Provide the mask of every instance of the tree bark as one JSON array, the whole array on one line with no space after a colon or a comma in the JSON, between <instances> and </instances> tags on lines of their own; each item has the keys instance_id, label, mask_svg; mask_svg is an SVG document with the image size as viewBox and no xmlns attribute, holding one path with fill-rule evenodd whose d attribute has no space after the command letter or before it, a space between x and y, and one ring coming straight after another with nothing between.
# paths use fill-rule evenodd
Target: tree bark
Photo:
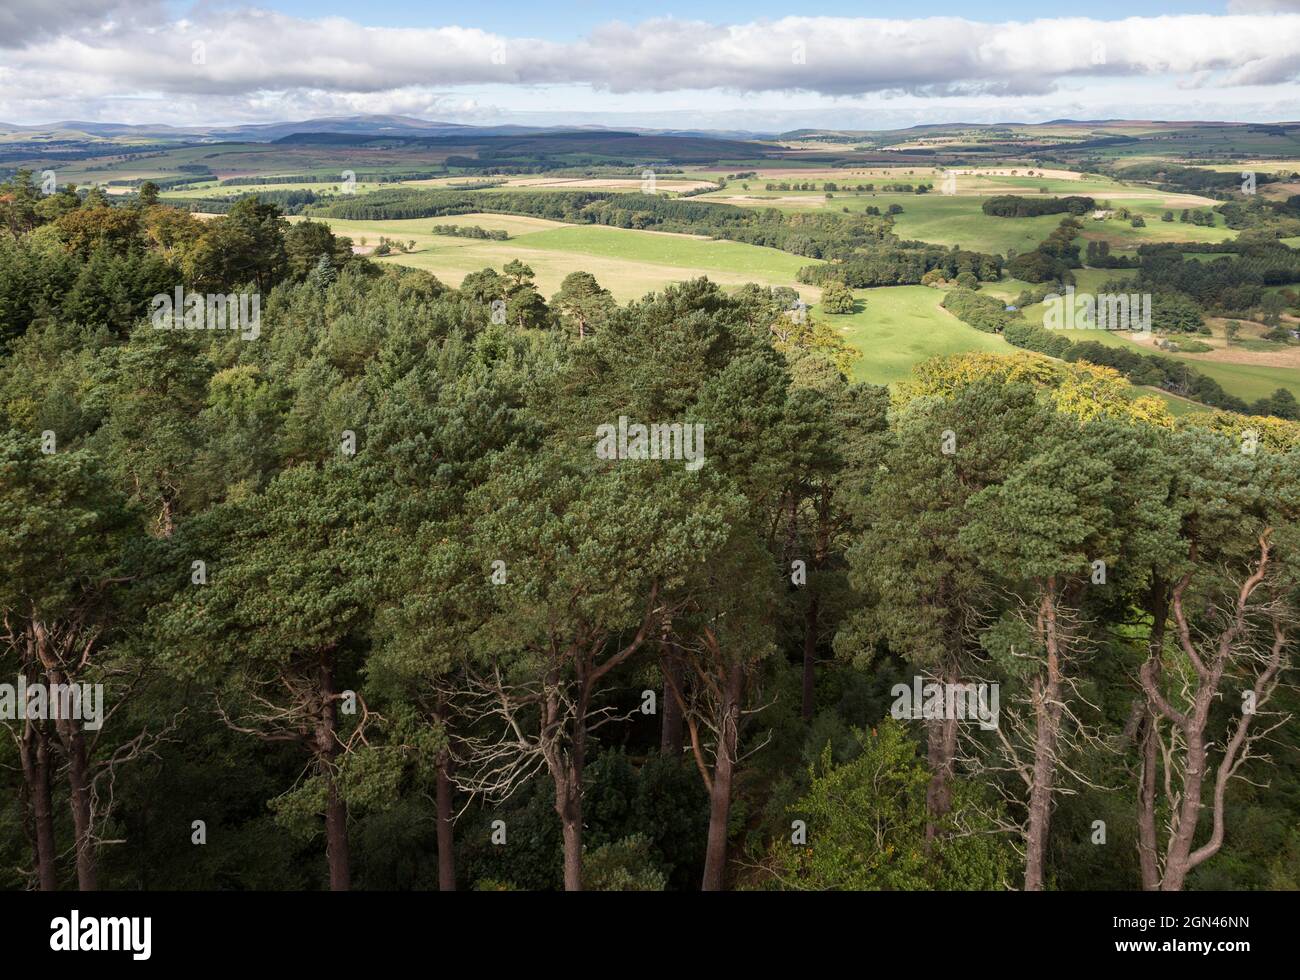
<instances>
[{"instance_id":1,"label":"tree bark","mask_svg":"<svg viewBox=\"0 0 1300 980\"><path fill-rule=\"evenodd\" d=\"M1217 671L1209 696L1203 696L1204 687L1198 694L1195 706L1184 729L1186 737L1185 761L1182 785L1183 793L1177 826L1168 843L1164 872L1160 885L1161 891L1181 891L1187 875L1193 866L1190 858L1195 834L1200 816L1204 777L1206 773L1208 753L1204 735L1210 704L1217 692L1218 678Z\"/></svg>"},{"instance_id":2,"label":"tree bark","mask_svg":"<svg viewBox=\"0 0 1300 980\"><path fill-rule=\"evenodd\" d=\"M1157 773L1159 762L1159 719L1148 713L1143 719L1141 729L1141 763L1138 793L1138 846L1142 889L1149 891L1158 890L1160 877L1158 858L1158 842L1156 816L1157 792Z\"/></svg>"},{"instance_id":3,"label":"tree bark","mask_svg":"<svg viewBox=\"0 0 1300 980\"><path fill-rule=\"evenodd\" d=\"M1157 805L1157 774L1159 763L1159 716L1148 701L1141 728L1141 762L1138 798L1138 845L1142 888L1151 891L1159 889L1160 873L1158 856ZM1152 617L1152 626L1149 641L1148 660L1155 683L1159 684L1162 662L1169 599L1167 584L1157 575L1153 580L1150 596L1150 610Z\"/></svg>"},{"instance_id":4,"label":"tree bark","mask_svg":"<svg viewBox=\"0 0 1300 980\"><path fill-rule=\"evenodd\" d=\"M568 755L557 745L552 751L556 754L551 766L555 784L556 797L555 808L561 820L564 852L564 887L566 891L582 891L582 858L583 818L582 795L585 761L586 723L589 707L589 686L585 677L579 680L580 686ZM560 717L558 698L553 694L548 697L547 717L554 720Z\"/></svg>"},{"instance_id":5,"label":"tree bark","mask_svg":"<svg viewBox=\"0 0 1300 980\"><path fill-rule=\"evenodd\" d=\"M564 883L565 891L572 892L582 891L582 827L581 804L579 800L575 807L567 810L562 815L562 824L564 855Z\"/></svg>"},{"instance_id":6,"label":"tree bark","mask_svg":"<svg viewBox=\"0 0 1300 980\"><path fill-rule=\"evenodd\" d=\"M79 891L97 891L97 872L93 836L91 797L88 762L84 734L75 720L68 719L59 721L60 727L66 730L64 741L68 759L69 770L70 802L74 822L76 862Z\"/></svg>"},{"instance_id":7,"label":"tree bark","mask_svg":"<svg viewBox=\"0 0 1300 980\"><path fill-rule=\"evenodd\" d=\"M951 781L953 777L957 735L957 720L953 718L931 720L926 723L927 739L927 757L931 775L926 794L928 818L926 828L926 841L933 840L937 835L939 824L951 809ZM956 678L945 678L945 682L950 682Z\"/></svg>"},{"instance_id":8,"label":"tree bark","mask_svg":"<svg viewBox=\"0 0 1300 980\"><path fill-rule=\"evenodd\" d=\"M43 727L28 719L20 747L21 761L32 814L34 854L39 888L43 891L57 891L56 855L51 788L51 770L49 737Z\"/></svg>"},{"instance_id":9,"label":"tree bark","mask_svg":"<svg viewBox=\"0 0 1300 980\"><path fill-rule=\"evenodd\" d=\"M444 752L438 763L436 778L436 805L439 887L441 891L455 891L456 885L454 856L453 813L453 792L450 772L452 764L449 751Z\"/></svg>"},{"instance_id":10,"label":"tree bark","mask_svg":"<svg viewBox=\"0 0 1300 980\"><path fill-rule=\"evenodd\" d=\"M97 891L96 857L93 838L93 810L91 800L90 769L84 732L78 719L61 717L54 722L68 762L69 801L74 824L76 865L79 891ZM51 698L57 686L71 683L69 677L61 670L47 668L47 676L51 685Z\"/></svg>"},{"instance_id":11,"label":"tree bark","mask_svg":"<svg viewBox=\"0 0 1300 980\"><path fill-rule=\"evenodd\" d=\"M93 811L91 799L90 770L84 732L78 719L59 716L53 725L68 762L69 802L73 818L75 838L75 856L79 891L93 891L97 889L96 857L93 838ZM44 670L50 686L50 698L55 698L54 691L71 682L57 655L50 647L48 632L42 623L33 622L29 648Z\"/></svg>"},{"instance_id":12,"label":"tree bark","mask_svg":"<svg viewBox=\"0 0 1300 980\"><path fill-rule=\"evenodd\" d=\"M325 815L326 845L331 891L350 891L350 863L346 803L339 795L335 769L335 760L337 752L337 704L332 665L327 657L322 659L318 669L318 680L321 705L317 729L316 752L321 770L327 782L327 801Z\"/></svg>"},{"instance_id":13,"label":"tree bark","mask_svg":"<svg viewBox=\"0 0 1300 980\"><path fill-rule=\"evenodd\" d=\"M809 601L805 613L803 655L802 694L802 705L801 718L806 723L812 723L815 704L815 665L819 623L820 604L818 595L814 593L809 596Z\"/></svg>"},{"instance_id":14,"label":"tree bark","mask_svg":"<svg viewBox=\"0 0 1300 980\"><path fill-rule=\"evenodd\" d=\"M682 709L677 697L673 692L674 686L680 692L682 684L682 673L680 665L676 659L666 652L661 652L660 667L664 680L661 702L662 706L660 749L660 753L680 759L684 744L684 729Z\"/></svg>"},{"instance_id":15,"label":"tree bark","mask_svg":"<svg viewBox=\"0 0 1300 980\"><path fill-rule=\"evenodd\" d=\"M339 796L336 780L330 775L328 786L328 797L326 813L327 860L329 865L330 883L331 891L350 891L350 870L346 804Z\"/></svg>"},{"instance_id":16,"label":"tree bark","mask_svg":"<svg viewBox=\"0 0 1300 980\"><path fill-rule=\"evenodd\" d=\"M702 891L723 891L726 867L729 817L732 798L732 787L737 748L744 673L739 663L729 666L725 684L720 723L720 733L710 795L710 815L705 866L702 884Z\"/></svg>"},{"instance_id":17,"label":"tree bark","mask_svg":"<svg viewBox=\"0 0 1300 980\"><path fill-rule=\"evenodd\" d=\"M1045 856L1051 815L1052 795L1056 764L1056 752L1062 708L1060 703L1062 678L1056 616L1054 583L1049 583L1041 602L1038 617L1039 635L1044 638L1047 656L1045 676L1036 677L1031 684L1035 714L1035 746L1026 841L1026 867L1024 887L1026 891L1043 891Z\"/></svg>"}]
</instances>

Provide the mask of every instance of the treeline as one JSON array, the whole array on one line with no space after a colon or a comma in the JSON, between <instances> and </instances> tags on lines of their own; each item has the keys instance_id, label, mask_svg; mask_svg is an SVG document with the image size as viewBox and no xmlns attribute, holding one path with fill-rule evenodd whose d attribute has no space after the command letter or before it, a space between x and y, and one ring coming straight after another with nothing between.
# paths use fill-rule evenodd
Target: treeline
<instances>
[{"instance_id":1,"label":"treeline","mask_svg":"<svg viewBox=\"0 0 1300 980\"><path fill-rule=\"evenodd\" d=\"M293 175L243 176L226 178L220 181L220 186L256 186L292 183L312 183L339 184L344 181L340 174L315 175L309 174ZM367 183L395 183L404 181L431 179L448 176L448 171L443 168L436 170L404 172L400 173L380 172L374 173L356 172L355 181Z\"/></svg>"},{"instance_id":2,"label":"treeline","mask_svg":"<svg viewBox=\"0 0 1300 980\"><path fill-rule=\"evenodd\" d=\"M1115 369L1133 384L1156 387L1214 408L1244 414L1300 420L1300 407L1289 390L1278 388L1273 394L1249 403L1224 391L1220 384L1183 361L1158 354L1145 354L1126 347L1104 345L1096 341L1074 342L1059 332L1026 321L1020 311L1007 309L1002 301L967 288L955 288L946 293L941 305L967 324L985 332L1000 333L1012 345L1072 362L1079 361ZM1157 294L1152 299L1152 323L1164 329L1192 329L1200 323L1199 313L1193 305L1189 310L1184 296ZM1043 301L1049 293L1061 293L1062 287L1055 283L1022 295L1015 305L1024 306ZM1134 291L1132 282L1107 283L1101 292L1123 294Z\"/></svg>"},{"instance_id":3,"label":"treeline","mask_svg":"<svg viewBox=\"0 0 1300 980\"><path fill-rule=\"evenodd\" d=\"M147 180L160 190L173 189L200 183L206 183L215 180L215 175L209 172L200 174L174 177L158 177ZM109 186L124 186L139 188L147 181L143 177L129 180L112 180L108 182Z\"/></svg>"},{"instance_id":4,"label":"treeline","mask_svg":"<svg viewBox=\"0 0 1300 980\"><path fill-rule=\"evenodd\" d=\"M487 240L504 241L509 240L509 235L506 231L497 229L486 229L476 225L454 225L438 224L431 227L431 234L438 235Z\"/></svg>"},{"instance_id":5,"label":"treeline","mask_svg":"<svg viewBox=\"0 0 1300 980\"><path fill-rule=\"evenodd\" d=\"M1116 269L1130 269L1139 267L1141 263L1141 255L1121 256L1113 255L1110 250L1110 242L1103 240L1089 240L1086 245L1084 263L1088 267L1093 268Z\"/></svg>"},{"instance_id":6,"label":"treeline","mask_svg":"<svg viewBox=\"0 0 1300 980\"><path fill-rule=\"evenodd\" d=\"M368 220L426 217L483 212L527 215L578 224L601 224L615 227L658 230L703 235L769 247L808 257L823 259L851 254L857 248L890 240L892 223L886 216L825 212L786 214L774 208L756 210L657 195L591 191L555 191L463 192L440 190L391 189L344 201L335 200L316 213L333 217Z\"/></svg>"},{"instance_id":7,"label":"treeline","mask_svg":"<svg viewBox=\"0 0 1300 980\"><path fill-rule=\"evenodd\" d=\"M996 281L1002 276L1002 261L1000 256L916 242L905 242L900 244L863 248L843 260L801 268L796 276L800 283L820 284L834 280L839 281L852 288L869 288L881 286L918 284L931 281L926 279L927 272L953 281L963 274L974 276L977 281Z\"/></svg>"},{"instance_id":8,"label":"treeline","mask_svg":"<svg viewBox=\"0 0 1300 980\"><path fill-rule=\"evenodd\" d=\"M940 305L969 325L987 333L1000 333L1016 322L1024 322L1017 312L1006 309L1006 305L1000 299L966 288L955 288L946 293Z\"/></svg>"},{"instance_id":9,"label":"treeline","mask_svg":"<svg viewBox=\"0 0 1300 980\"><path fill-rule=\"evenodd\" d=\"M1192 297L1207 310L1225 315L1241 315L1258 308L1267 296L1265 287L1300 283L1300 251L1276 242L1263 241L1254 243L1238 243L1234 255L1221 256L1209 261L1183 259L1183 247L1151 248L1143 254L1137 284L1151 289L1176 291Z\"/></svg>"},{"instance_id":10,"label":"treeline","mask_svg":"<svg viewBox=\"0 0 1300 980\"><path fill-rule=\"evenodd\" d=\"M1027 197L1012 195L1002 195L986 199L982 205L983 213L990 216L1005 217L1033 217L1044 215L1067 213L1078 216L1093 210L1095 206L1094 198L1085 196L1043 197Z\"/></svg>"},{"instance_id":11,"label":"treeline","mask_svg":"<svg viewBox=\"0 0 1300 980\"><path fill-rule=\"evenodd\" d=\"M1152 162L1124 166L1115 173L1120 179L1153 183L1161 189L1202 194L1208 196L1220 196L1240 191L1242 187L1241 171L1251 169L1243 164L1241 170L1219 171L1196 167L1187 167L1165 162ZM1255 172L1256 185L1273 182L1277 176L1266 172Z\"/></svg>"},{"instance_id":12,"label":"treeline","mask_svg":"<svg viewBox=\"0 0 1300 980\"><path fill-rule=\"evenodd\" d=\"M884 192L897 192L923 194L933 189L933 183L922 183L915 185L908 183L884 183L877 187L873 182L852 184L844 182L824 181L820 186L823 191L833 193L841 191L863 193L879 191ZM781 181L765 183L765 191L814 191L819 189L817 183L813 181L796 182Z\"/></svg>"},{"instance_id":13,"label":"treeline","mask_svg":"<svg viewBox=\"0 0 1300 980\"><path fill-rule=\"evenodd\" d=\"M309 207L334 198L334 196L306 189L259 191L254 193L223 196L187 198L164 198L162 203L198 212L224 214L230 211L242 201L254 199L265 204L276 206L286 214L297 215L303 214Z\"/></svg>"},{"instance_id":14,"label":"treeline","mask_svg":"<svg viewBox=\"0 0 1300 980\"><path fill-rule=\"evenodd\" d=\"M1071 270L1081 267L1079 247L1074 240L1082 230L1082 226L1073 216L1063 219L1055 230L1033 250L1016 255L1007 261L1007 271L1010 276L1031 283L1039 283L1059 281L1068 282L1072 280Z\"/></svg>"}]
</instances>

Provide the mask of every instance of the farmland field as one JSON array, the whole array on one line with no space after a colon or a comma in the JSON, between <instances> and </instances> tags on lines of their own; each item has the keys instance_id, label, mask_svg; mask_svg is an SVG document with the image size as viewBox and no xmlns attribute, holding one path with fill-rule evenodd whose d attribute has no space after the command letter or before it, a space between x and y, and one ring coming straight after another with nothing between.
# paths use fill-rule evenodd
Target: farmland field
<instances>
[{"instance_id":1,"label":"farmland field","mask_svg":"<svg viewBox=\"0 0 1300 980\"><path fill-rule=\"evenodd\" d=\"M575 226L535 218L490 214L470 214L445 218L368 221L326 219L335 232L351 237L356 245L364 238L373 246L381 236L416 242L415 251L379 259L430 271L451 285L458 285L465 275L489 267L498 268L513 260L523 261L535 271L539 288L548 295L558 289L565 275L578 270L591 272L617 298L626 302L669 283L704 275L723 285L738 286L751 281L770 286L794 286L810 304L820 297L819 288L795 283L797 270L813 261L769 248L691 236L597 226ZM434 224L477 225L484 228L504 230L513 237L504 242L433 235L430 230Z\"/></svg>"},{"instance_id":2,"label":"farmland field","mask_svg":"<svg viewBox=\"0 0 1300 980\"><path fill-rule=\"evenodd\" d=\"M1186 362L1217 382L1229 393L1249 401L1269 396L1278 388L1284 388L1300 398L1300 369L1262 365L1227 363L1205 359L1207 355L1156 351L1148 344L1137 343L1121 333L1114 331L1068 329L1060 332L1075 341L1095 341L1111 346L1123 346L1146 354L1157 353Z\"/></svg>"},{"instance_id":3,"label":"farmland field","mask_svg":"<svg viewBox=\"0 0 1300 980\"><path fill-rule=\"evenodd\" d=\"M1016 350L997 335L982 332L962 322L940 307L944 292L924 286L898 286L855 291L855 298L859 299L859 312L827 318L862 355L853 365L854 379L880 384L890 384L907 378L914 364L933 356L978 351L1012 353Z\"/></svg>"}]
</instances>

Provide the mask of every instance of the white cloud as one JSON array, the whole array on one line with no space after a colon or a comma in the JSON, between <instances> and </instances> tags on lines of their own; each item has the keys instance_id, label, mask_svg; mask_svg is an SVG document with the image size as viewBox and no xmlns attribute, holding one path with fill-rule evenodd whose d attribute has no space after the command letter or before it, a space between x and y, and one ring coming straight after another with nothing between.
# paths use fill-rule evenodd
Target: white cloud
<instances>
[{"instance_id":1,"label":"white cloud","mask_svg":"<svg viewBox=\"0 0 1300 980\"><path fill-rule=\"evenodd\" d=\"M956 18L895 19L796 17L731 25L661 18L632 25L613 22L572 43L500 36L472 28L370 28L342 18L307 20L261 10L207 13L187 22L117 15L95 20L94 11L114 12L114 0L17 0L34 19L21 34L22 46L0 51L0 118L31 117L53 106L84 109L75 116L120 111L124 100L166 102L206 120L239 118L281 106L280 119L297 107L438 114L458 100L447 91L486 86L571 86L618 95L694 92L805 93L825 99L904 94L932 99L1049 97L1066 85L1109 79L1157 80L1172 92L1183 87L1292 86L1300 74L1300 14L1184 15L1103 21L1079 17L992 24ZM47 8L86 16L53 35ZM202 63L194 63L195 43L202 44Z\"/></svg>"},{"instance_id":2,"label":"white cloud","mask_svg":"<svg viewBox=\"0 0 1300 980\"><path fill-rule=\"evenodd\" d=\"M1273 12L1300 11L1300 0L1230 0L1228 7L1230 13L1246 13Z\"/></svg>"},{"instance_id":3,"label":"white cloud","mask_svg":"<svg viewBox=\"0 0 1300 980\"><path fill-rule=\"evenodd\" d=\"M0 7L0 48L18 47L34 39L105 22L134 9L137 16L144 14L156 16L160 7L152 0L144 0L128 6L129 0L5 0Z\"/></svg>"}]
</instances>

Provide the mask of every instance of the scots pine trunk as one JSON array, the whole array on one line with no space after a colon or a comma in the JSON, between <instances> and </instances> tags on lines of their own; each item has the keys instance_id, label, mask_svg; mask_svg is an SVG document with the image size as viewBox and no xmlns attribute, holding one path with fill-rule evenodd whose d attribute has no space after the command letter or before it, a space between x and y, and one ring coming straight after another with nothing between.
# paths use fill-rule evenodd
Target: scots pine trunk
<instances>
[{"instance_id":1,"label":"scots pine trunk","mask_svg":"<svg viewBox=\"0 0 1300 980\"><path fill-rule=\"evenodd\" d=\"M820 610L819 596L814 592L810 597L805 614L803 652L802 693L802 703L801 718L806 723L810 723L813 718L815 703L815 666Z\"/></svg>"},{"instance_id":2,"label":"scots pine trunk","mask_svg":"<svg viewBox=\"0 0 1300 980\"><path fill-rule=\"evenodd\" d=\"M720 732L710 794L710 815L705 866L702 885L702 891L723 891L726 869L729 817L732 798L732 787L737 749L744 674L741 664L729 666L723 691L720 722Z\"/></svg>"},{"instance_id":3,"label":"scots pine trunk","mask_svg":"<svg viewBox=\"0 0 1300 980\"><path fill-rule=\"evenodd\" d=\"M956 753L957 723L956 718L935 719L926 723L927 743L927 759L931 775L926 794L927 811L926 838L928 842L937 836L939 824L951 809L952 790L951 783L954 773L954 761ZM948 683L954 678L945 678Z\"/></svg>"},{"instance_id":4,"label":"scots pine trunk","mask_svg":"<svg viewBox=\"0 0 1300 980\"><path fill-rule=\"evenodd\" d=\"M581 800L573 798L568 790L557 787L557 810L561 814L564 855L564 891L577 892L582 890L582 827Z\"/></svg>"},{"instance_id":5,"label":"scots pine trunk","mask_svg":"<svg viewBox=\"0 0 1300 980\"><path fill-rule=\"evenodd\" d=\"M660 739L660 753L680 759L684 743L684 722L681 705L673 689L680 692L682 683L682 672L678 660L666 651L661 653L660 668L664 681L662 699L662 715Z\"/></svg>"},{"instance_id":6,"label":"scots pine trunk","mask_svg":"<svg viewBox=\"0 0 1300 980\"><path fill-rule=\"evenodd\" d=\"M1024 887L1026 891L1043 891L1045 858L1050 823L1057 748L1062 711L1061 698L1062 689L1061 656L1057 627L1054 583L1049 583L1040 603L1038 618L1038 630L1046 649L1046 672L1032 680L1032 701L1035 713L1035 739L1026 846L1026 867Z\"/></svg>"},{"instance_id":7,"label":"scots pine trunk","mask_svg":"<svg viewBox=\"0 0 1300 980\"><path fill-rule=\"evenodd\" d=\"M61 717L54 723L68 763L69 801L73 819L75 842L74 847L79 891L97 891L97 872L93 830L93 813L89 763L85 735L80 719ZM47 676L52 686L68 684L71 680L62 670L51 667L52 662L48 656L41 659L47 666Z\"/></svg>"},{"instance_id":8,"label":"scots pine trunk","mask_svg":"<svg viewBox=\"0 0 1300 980\"><path fill-rule=\"evenodd\" d=\"M1148 701L1141 728L1141 763L1138 793L1138 845L1142 886L1145 891L1158 890L1160 879L1158 855L1157 806L1157 776L1159 764L1159 729L1160 717ZM1162 671L1162 661L1169 602L1168 590L1165 581L1156 575L1152 584L1149 602L1152 624L1148 653L1149 668L1157 685Z\"/></svg>"},{"instance_id":9,"label":"scots pine trunk","mask_svg":"<svg viewBox=\"0 0 1300 980\"><path fill-rule=\"evenodd\" d=\"M456 887L454 855L453 812L453 792L451 778L451 760L449 751L444 750L438 762L436 777L436 810L439 887L440 891L454 891Z\"/></svg>"},{"instance_id":10,"label":"scots pine trunk","mask_svg":"<svg viewBox=\"0 0 1300 980\"><path fill-rule=\"evenodd\" d=\"M327 782L327 798L325 820L327 857L331 891L350 891L350 867L346 804L339 794L335 766L337 751L337 704L332 664L326 655L318 666L318 682L320 701L320 715L317 726L315 750L319 766Z\"/></svg>"},{"instance_id":11,"label":"scots pine trunk","mask_svg":"<svg viewBox=\"0 0 1300 980\"><path fill-rule=\"evenodd\" d=\"M568 751L560 744L553 741L547 759L555 786L555 809L561 820L564 855L564 887L566 891L582 891L582 862L583 810L582 803L587 715L589 707L587 685L580 680L579 692ZM560 700L554 689L555 674L546 701L547 729L563 723Z\"/></svg>"},{"instance_id":12,"label":"scots pine trunk","mask_svg":"<svg viewBox=\"0 0 1300 980\"><path fill-rule=\"evenodd\" d=\"M43 892L57 890L56 855L51 787L51 766L49 737L43 725L28 719L20 745L21 764L32 818L34 855L39 887Z\"/></svg>"},{"instance_id":13,"label":"scots pine trunk","mask_svg":"<svg viewBox=\"0 0 1300 980\"><path fill-rule=\"evenodd\" d=\"M68 759L68 776L70 791L70 802L74 824L76 865L79 891L97 891L96 855L94 847L89 767L84 734L76 720L68 719L58 723L63 733L63 740Z\"/></svg>"}]
</instances>

